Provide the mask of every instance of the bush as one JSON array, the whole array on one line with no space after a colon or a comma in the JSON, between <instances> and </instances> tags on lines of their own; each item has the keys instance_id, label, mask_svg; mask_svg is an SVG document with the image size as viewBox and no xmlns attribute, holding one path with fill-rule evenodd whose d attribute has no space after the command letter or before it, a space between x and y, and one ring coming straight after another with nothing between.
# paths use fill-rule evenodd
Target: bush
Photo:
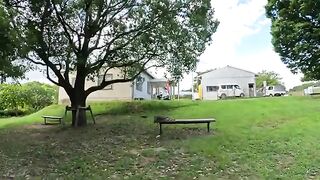
<instances>
[{"instance_id":1,"label":"bush","mask_svg":"<svg viewBox=\"0 0 320 180\"><path fill-rule=\"evenodd\" d=\"M17 109L18 110L0 110L0 117L16 116L22 116L28 114L28 111L21 110Z\"/></svg>"},{"instance_id":2,"label":"bush","mask_svg":"<svg viewBox=\"0 0 320 180\"><path fill-rule=\"evenodd\" d=\"M54 103L55 101L56 88L55 88L52 86L45 84L44 84L37 82L30 82L32 83L28 83L24 84L24 90L23 90L26 96L25 99L25 104L29 107L34 109L37 110L41 109Z\"/></svg>"},{"instance_id":3,"label":"bush","mask_svg":"<svg viewBox=\"0 0 320 180\"><path fill-rule=\"evenodd\" d=\"M4 110L5 109L18 109L18 107L23 107L24 105L24 94L22 90L21 89L21 85L15 84L2 84L0 88L0 109Z\"/></svg>"},{"instance_id":4,"label":"bush","mask_svg":"<svg viewBox=\"0 0 320 180\"><path fill-rule=\"evenodd\" d=\"M22 85L16 84L4 84L0 85L0 110L4 110L7 109L11 110L15 112L15 114L19 114L21 112L17 109L27 109L30 111L38 110L54 103L55 102L56 92L57 92L55 87L50 85L37 82L30 82ZM10 116L13 113L9 112ZM23 111L26 112L28 111Z\"/></svg>"}]
</instances>

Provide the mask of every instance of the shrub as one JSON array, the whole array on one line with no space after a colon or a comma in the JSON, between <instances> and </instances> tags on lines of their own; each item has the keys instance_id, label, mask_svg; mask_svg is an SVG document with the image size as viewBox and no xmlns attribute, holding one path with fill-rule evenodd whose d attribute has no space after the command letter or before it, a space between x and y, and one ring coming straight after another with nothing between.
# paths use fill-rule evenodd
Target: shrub
<instances>
[{"instance_id":1,"label":"shrub","mask_svg":"<svg viewBox=\"0 0 320 180\"><path fill-rule=\"evenodd\" d=\"M53 86L48 85L37 82L32 82L24 84L23 89L25 95L25 103L27 106L36 110L42 109L43 108L54 103L55 101L56 88Z\"/></svg>"},{"instance_id":2,"label":"shrub","mask_svg":"<svg viewBox=\"0 0 320 180\"><path fill-rule=\"evenodd\" d=\"M0 110L10 109L16 112L16 114L19 114L17 110L20 109L27 109L30 111L38 110L54 103L57 91L55 87L50 85L37 82L30 82L22 85L16 84L4 84L0 85Z\"/></svg>"},{"instance_id":3,"label":"shrub","mask_svg":"<svg viewBox=\"0 0 320 180\"><path fill-rule=\"evenodd\" d=\"M18 109L18 107L23 107L24 105L24 94L21 90L21 85L15 84L2 84L0 88L0 106L2 110L5 109Z\"/></svg>"},{"instance_id":4,"label":"shrub","mask_svg":"<svg viewBox=\"0 0 320 180\"><path fill-rule=\"evenodd\" d=\"M0 110L0 117L16 116L22 116L28 114L28 112L23 110L15 109L17 110L10 109L12 110Z\"/></svg>"}]
</instances>

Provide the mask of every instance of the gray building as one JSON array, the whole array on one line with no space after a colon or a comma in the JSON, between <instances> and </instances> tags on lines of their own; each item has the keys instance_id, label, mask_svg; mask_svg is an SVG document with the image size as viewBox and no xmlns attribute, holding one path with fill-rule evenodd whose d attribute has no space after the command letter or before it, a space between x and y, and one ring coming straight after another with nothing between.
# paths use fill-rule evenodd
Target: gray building
<instances>
[{"instance_id":1,"label":"gray building","mask_svg":"<svg viewBox=\"0 0 320 180\"><path fill-rule=\"evenodd\" d=\"M216 69L215 69L200 73L198 73L197 80L198 78L198 83L200 83L202 88L202 98L205 100L212 99L216 99L219 97L218 92L212 92L212 87L215 87L223 85L239 85L245 96L246 97L252 97L256 96L256 74L252 72L244 70L230 66L225 66L227 67Z\"/></svg>"}]
</instances>

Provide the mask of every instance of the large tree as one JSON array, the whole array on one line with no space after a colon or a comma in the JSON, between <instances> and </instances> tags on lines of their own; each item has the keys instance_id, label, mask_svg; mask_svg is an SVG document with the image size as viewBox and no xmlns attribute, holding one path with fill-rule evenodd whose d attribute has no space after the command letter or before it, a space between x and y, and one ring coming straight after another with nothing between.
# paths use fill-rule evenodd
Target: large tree
<instances>
[{"instance_id":1,"label":"large tree","mask_svg":"<svg viewBox=\"0 0 320 180\"><path fill-rule=\"evenodd\" d=\"M264 70L260 72L259 72L257 77L256 78L256 87L258 88L262 88L263 86L263 81L266 81L267 85L270 86L277 85L281 84L281 79L282 79L278 73L272 71L268 71Z\"/></svg>"},{"instance_id":2,"label":"large tree","mask_svg":"<svg viewBox=\"0 0 320 180\"><path fill-rule=\"evenodd\" d=\"M204 51L206 46L211 40L211 36L216 30L218 23L213 17L213 10L209 0L115 0L6 0L6 6L9 11L15 13L12 21L25 43L20 54L25 59L35 64L45 66L47 78L53 83L64 88L70 99L72 107L85 106L88 95L111 84L132 81L143 71L152 67L163 67L176 76L194 69L199 57ZM85 81L93 78L100 74L105 75L100 84L85 89ZM116 79L109 80L105 79L107 72L115 68L122 70L122 76ZM73 126L77 122L81 126L87 124L83 111L76 122L73 112ZM75 81L73 86L69 77L71 73L76 75Z\"/></svg>"},{"instance_id":3,"label":"large tree","mask_svg":"<svg viewBox=\"0 0 320 180\"><path fill-rule=\"evenodd\" d=\"M13 30L12 32L13 27L9 20L9 16L8 12L6 12L3 1L1 0L0 1L0 83L2 83L9 77L14 78L14 79L22 77L24 72L24 66L18 64L15 58L17 56L15 56L17 52L17 48L19 44L18 41L16 34Z\"/></svg>"},{"instance_id":4,"label":"large tree","mask_svg":"<svg viewBox=\"0 0 320 180\"><path fill-rule=\"evenodd\" d=\"M320 0L268 0L266 7L267 16L272 20L272 31L271 33L273 37L272 41L275 51L279 53L283 62L294 72L302 71L308 79L320 79L320 4Z\"/></svg>"}]
</instances>

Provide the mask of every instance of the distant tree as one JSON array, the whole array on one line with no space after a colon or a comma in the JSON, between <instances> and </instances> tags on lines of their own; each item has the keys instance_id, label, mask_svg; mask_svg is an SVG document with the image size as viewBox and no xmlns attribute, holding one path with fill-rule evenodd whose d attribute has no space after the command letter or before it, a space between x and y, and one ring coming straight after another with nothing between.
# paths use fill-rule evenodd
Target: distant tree
<instances>
[{"instance_id":1,"label":"distant tree","mask_svg":"<svg viewBox=\"0 0 320 180\"><path fill-rule=\"evenodd\" d=\"M56 90L55 86L50 86L52 85L45 84L38 82L28 82L30 83L23 84L22 87L22 92L24 95L24 104L33 109L34 110L38 110L50 105L54 103L55 101Z\"/></svg>"},{"instance_id":2,"label":"distant tree","mask_svg":"<svg viewBox=\"0 0 320 180\"><path fill-rule=\"evenodd\" d=\"M320 65L319 61L320 57L320 0L268 0L268 4L266 6L267 17L271 18L272 24L271 33L273 38L272 41L275 51L279 53L283 62L295 73L301 71L306 76L308 80L320 80Z\"/></svg>"},{"instance_id":3,"label":"distant tree","mask_svg":"<svg viewBox=\"0 0 320 180\"><path fill-rule=\"evenodd\" d=\"M57 90L55 86L37 82L31 82L20 85L21 84L1 84L0 87L0 110L7 109L11 109L16 110L20 108L25 108L34 110L38 110L54 103L55 101L56 90Z\"/></svg>"},{"instance_id":4,"label":"distant tree","mask_svg":"<svg viewBox=\"0 0 320 180\"><path fill-rule=\"evenodd\" d=\"M281 79L282 79L279 75L278 73L272 71L268 71L264 70L263 71L258 73L258 75L256 79L256 87L258 88L262 88L263 86L263 81L266 81L267 85L269 86L281 84Z\"/></svg>"},{"instance_id":5,"label":"distant tree","mask_svg":"<svg viewBox=\"0 0 320 180\"><path fill-rule=\"evenodd\" d=\"M303 74L305 75L300 79L302 82L310 81L314 81L315 80L312 76L310 77L311 76L307 74Z\"/></svg>"},{"instance_id":6,"label":"distant tree","mask_svg":"<svg viewBox=\"0 0 320 180\"><path fill-rule=\"evenodd\" d=\"M2 84L0 87L0 107L3 109L8 109L17 110L20 108L18 107L22 107L26 104L24 102L25 100L25 95L21 90L21 85L17 84Z\"/></svg>"},{"instance_id":7,"label":"distant tree","mask_svg":"<svg viewBox=\"0 0 320 180\"><path fill-rule=\"evenodd\" d=\"M143 71L152 67L164 67L176 77L195 68L198 58L204 51L207 44L211 42L211 36L216 30L218 23L213 17L214 12L210 0L98 0L70 1L48 0L44 1L30 0L6 0L6 9L14 14L11 21L24 43L22 57L30 62L43 66L46 70L47 78L53 83L64 88L70 99L72 107L85 106L88 95L111 84L132 81ZM72 120L72 126L78 126L86 125L85 112L80 112L77 121L75 111ZM99 75L103 77L101 83L86 89L85 84L86 79L93 79ZM112 69L119 69L123 75L111 80L106 78L107 73ZM72 72L76 77L73 85L69 77Z\"/></svg>"},{"instance_id":8,"label":"distant tree","mask_svg":"<svg viewBox=\"0 0 320 180\"><path fill-rule=\"evenodd\" d=\"M11 25L9 20L8 22L9 16L9 15L5 10L2 0L0 0L0 83L4 83L6 79L10 77L15 79L19 78L23 76L25 70L24 66L18 64L15 60L17 52L17 48L19 44L18 41L15 31L11 30L13 29L12 23Z\"/></svg>"}]
</instances>

